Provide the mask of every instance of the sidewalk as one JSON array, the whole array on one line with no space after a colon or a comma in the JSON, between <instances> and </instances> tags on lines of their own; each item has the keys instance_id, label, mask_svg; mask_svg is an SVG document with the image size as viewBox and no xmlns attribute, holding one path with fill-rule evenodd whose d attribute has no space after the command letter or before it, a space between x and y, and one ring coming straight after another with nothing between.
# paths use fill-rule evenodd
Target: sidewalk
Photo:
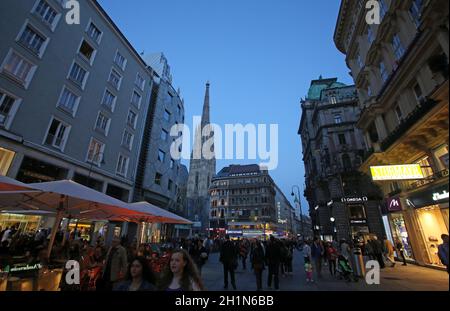
<instances>
[{"instance_id":1,"label":"sidewalk","mask_svg":"<svg viewBox=\"0 0 450 311\"><path fill-rule=\"evenodd\" d=\"M393 268L388 267L382 270L380 280L380 285L368 285L364 280L349 283L343 280L339 280L331 276L328 270L328 267L324 266L322 272L323 278L311 284L306 282L306 276L303 267L303 256L301 252L295 250L294 255L294 271L293 276L283 277L280 276L280 290L283 291L420 291L449 291L449 277L447 272L437 270L429 268L412 265L404 266L398 264ZM222 265L219 261L219 254L212 254L202 270L202 276L207 290L214 291L223 291L223 269ZM254 274L250 270L250 265L247 260L247 270L243 271L241 262L239 262L239 267L236 273L236 281L238 291L252 291L256 290L256 282ZM263 274L263 282L264 290L271 290L267 288L267 269Z\"/></svg>"}]
</instances>

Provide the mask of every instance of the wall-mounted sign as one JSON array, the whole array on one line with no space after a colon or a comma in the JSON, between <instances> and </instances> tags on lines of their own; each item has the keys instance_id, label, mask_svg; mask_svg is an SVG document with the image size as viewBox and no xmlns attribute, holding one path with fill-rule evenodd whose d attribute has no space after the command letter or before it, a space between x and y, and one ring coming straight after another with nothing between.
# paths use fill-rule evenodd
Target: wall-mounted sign
<instances>
[{"instance_id":1,"label":"wall-mounted sign","mask_svg":"<svg viewBox=\"0 0 450 311\"><path fill-rule=\"evenodd\" d=\"M366 197L343 197L345 198L341 198L341 202L346 203L358 203L367 202L368 200L368 198Z\"/></svg>"},{"instance_id":2,"label":"wall-mounted sign","mask_svg":"<svg viewBox=\"0 0 450 311\"><path fill-rule=\"evenodd\" d=\"M372 177L374 181L402 180L412 180L421 179L425 178L422 171L420 164L410 164L408 165L399 165L377 166L371 166L370 169Z\"/></svg>"},{"instance_id":3,"label":"wall-mounted sign","mask_svg":"<svg viewBox=\"0 0 450 311\"><path fill-rule=\"evenodd\" d=\"M447 202L449 201L449 186L450 185L446 184L438 187L429 188L414 195L408 198L407 202L409 206L415 208L419 208L423 207L437 204Z\"/></svg>"},{"instance_id":4,"label":"wall-mounted sign","mask_svg":"<svg viewBox=\"0 0 450 311\"><path fill-rule=\"evenodd\" d=\"M367 220L365 219L352 219L351 221L350 219L350 224L355 225L367 224Z\"/></svg>"},{"instance_id":5,"label":"wall-mounted sign","mask_svg":"<svg viewBox=\"0 0 450 311\"><path fill-rule=\"evenodd\" d=\"M11 274L13 272L21 272L34 270L38 270L43 267L42 266L42 265L38 263L39 264L32 265L26 264L28 265L18 265L11 268L10 270Z\"/></svg>"},{"instance_id":6,"label":"wall-mounted sign","mask_svg":"<svg viewBox=\"0 0 450 311\"><path fill-rule=\"evenodd\" d=\"M243 231L241 230L227 230L226 232L227 234L236 235L242 235L243 233Z\"/></svg>"},{"instance_id":7,"label":"wall-mounted sign","mask_svg":"<svg viewBox=\"0 0 450 311\"><path fill-rule=\"evenodd\" d=\"M393 212L402 211L402 207L400 199L401 198L395 197L391 198L386 199L386 207L388 212Z\"/></svg>"},{"instance_id":8,"label":"wall-mounted sign","mask_svg":"<svg viewBox=\"0 0 450 311\"><path fill-rule=\"evenodd\" d=\"M439 201L447 199L449 199L449 192L446 190L441 191L443 192L437 192L433 193L433 200L435 201Z\"/></svg>"}]
</instances>

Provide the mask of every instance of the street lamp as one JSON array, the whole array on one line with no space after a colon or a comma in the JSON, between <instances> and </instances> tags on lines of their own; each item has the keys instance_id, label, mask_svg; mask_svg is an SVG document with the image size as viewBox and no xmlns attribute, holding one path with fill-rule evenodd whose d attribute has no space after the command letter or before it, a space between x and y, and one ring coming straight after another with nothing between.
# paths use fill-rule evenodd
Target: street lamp
<instances>
[{"instance_id":1,"label":"street lamp","mask_svg":"<svg viewBox=\"0 0 450 311\"><path fill-rule=\"evenodd\" d=\"M302 237L303 241L305 239L304 230L303 213L302 211L300 197L301 199L300 192L301 194L300 188L298 185L294 185L292 188L292 191L291 196L296 198L294 199L298 202L300 211L300 217L301 225ZM296 197L294 192L294 188L296 188L298 193L298 197Z\"/></svg>"}]
</instances>

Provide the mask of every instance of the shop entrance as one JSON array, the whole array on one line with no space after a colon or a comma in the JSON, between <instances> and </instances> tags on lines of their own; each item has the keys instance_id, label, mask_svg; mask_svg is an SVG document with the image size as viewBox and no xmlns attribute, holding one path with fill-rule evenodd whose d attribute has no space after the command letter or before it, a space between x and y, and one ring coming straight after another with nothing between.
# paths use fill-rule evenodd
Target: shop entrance
<instances>
[{"instance_id":1,"label":"shop entrance","mask_svg":"<svg viewBox=\"0 0 450 311\"><path fill-rule=\"evenodd\" d=\"M393 237L395 247L399 240L404 248L404 252L405 258L410 260L414 260L414 257L410 240L403 215L402 213L394 213L390 214L391 220L390 225L391 223L391 230Z\"/></svg>"}]
</instances>

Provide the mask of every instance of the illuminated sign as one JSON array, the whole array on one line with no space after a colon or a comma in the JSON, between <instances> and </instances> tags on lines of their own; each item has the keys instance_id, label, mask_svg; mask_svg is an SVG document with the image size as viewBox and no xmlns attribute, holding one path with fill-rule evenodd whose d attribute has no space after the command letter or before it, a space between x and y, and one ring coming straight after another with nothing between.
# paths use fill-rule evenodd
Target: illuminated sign
<instances>
[{"instance_id":1,"label":"illuminated sign","mask_svg":"<svg viewBox=\"0 0 450 311\"><path fill-rule=\"evenodd\" d=\"M34 270L38 270L43 267L42 266L41 264L30 265L28 264L25 266L15 266L9 270L11 271L9 272L18 272Z\"/></svg>"},{"instance_id":2,"label":"illuminated sign","mask_svg":"<svg viewBox=\"0 0 450 311\"><path fill-rule=\"evenodd\" d=\"M356 203L367 202L368 200L368 198L366 197L344 197L346 198L341 198L341 201L344 203Z\"/></svg>"},{"instance_id":3,"label":"illuminated sign","mask_svg":"<svg viewBox=\"0 0 450 311\"><path fill-rule=\"evenodd\" d=\"M371 174L374 181L402 180L408 180L423 179L425 178L422 171L420 164L412 164L410 165L398 165L378 166L374 166L370 167Z\"/></svg>"},{"instance_id":4,"label":"illuminated sign","mask_svg":"<svg viewBox=\"0 0 450 311\"><path fill-rule=\"evenodd\" d=\"M386 201L386 205L389 212L391 212L402 211L402 207L401 203L400 198L396 197L398 198L388 198Z\"/></svg>"},{"instance_id":5,"label":"illuminated sign","mask_svg":"<svg viewBox=\"0 0 450 311\"><path fill-rule=\"evenodd\" d=\"M449 192L445 190L441 193L433 193L433 199L434 201L438 201L446 199L449 199Z\"/></svg>"}]
</instances>

